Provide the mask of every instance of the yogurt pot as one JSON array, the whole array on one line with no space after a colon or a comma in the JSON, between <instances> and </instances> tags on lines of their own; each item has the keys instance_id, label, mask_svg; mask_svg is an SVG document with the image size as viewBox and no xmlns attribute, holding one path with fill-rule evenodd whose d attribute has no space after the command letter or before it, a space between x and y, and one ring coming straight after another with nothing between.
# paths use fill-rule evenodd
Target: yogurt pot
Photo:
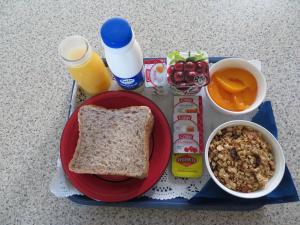
<instances>
[{"instance_id":1,"label":"yogurt pot","mask_svg":"<svg viewBox=\"0 0 300 225\"><path fill-rule=\"evenodd\" d=\"M173 51L167 55L167 64L168 82L172 91L176 95L195 95L200 92L202 86L206 86L210 80L209 73L208 54L204 51L195 51L183 52Z\"/></svg>"}]
</instances>

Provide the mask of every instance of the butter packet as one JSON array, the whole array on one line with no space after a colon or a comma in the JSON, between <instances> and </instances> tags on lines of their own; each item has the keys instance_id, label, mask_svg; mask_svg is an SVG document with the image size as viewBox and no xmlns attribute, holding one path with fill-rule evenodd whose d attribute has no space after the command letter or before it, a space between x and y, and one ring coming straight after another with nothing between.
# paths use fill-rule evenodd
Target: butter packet
<instances>
[{"instance_id":1,"label":"butter packet","mask_svg":"<svg viewBox=\"0 0 300 225\"><path fill-rule=\"evenodd\" d=\"M198 131L198 115L195 113L184 113L186 114L181 113L177 114L174 114L173 119L174 122L173 123L174 134L182 132L183 133L193 133Z\"/></svg>"},{"instance_id":2,"label":"butter packet","mask_svg":"<svg viewBox=\"0 0 300 225\"><path fill-rule=\"evenodd\" d=\"M201 111L202 109L202 100L201 96L174 96L174 113L198 113L200 109L200 104L201 106Z\"/></svg>"},{"instance_id":3,"label":"butter packet","mask_svg":"<svg viewBox=\"0 0 300 225\"><path fill-rule=\"evenodd\" d=\"M176 153L198 153L203 152L203 149L200 148L199 141L199 134L198 132L186 133L179 132L175 132L173 136L173 152Z\"/></svg>"},{"instance_id":4,"label":"butter packet","mask_svg":"<svg viewBox=\"0 0 300 225\"><path fill-rule=\"evenodd\" d=\"M173 119L173 131L174 129L173 136L173 152L176 153L203 153L204 150L203 143L202 121L201 114L197 113L189 113L184 114L174 114Z\"/></svg>"}]
</instances>

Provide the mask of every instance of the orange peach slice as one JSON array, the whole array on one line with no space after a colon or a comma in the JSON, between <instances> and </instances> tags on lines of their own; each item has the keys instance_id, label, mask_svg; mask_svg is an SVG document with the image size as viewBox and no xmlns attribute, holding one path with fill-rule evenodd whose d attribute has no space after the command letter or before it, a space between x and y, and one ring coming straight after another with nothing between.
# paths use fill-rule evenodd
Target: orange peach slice
<instances>
[{"instance_id":1,"label":"orange peach slice","mask_svg":"<svg viewBox=\"0 0 300 225\"><path fill-rule=\"evenodd\" d=\"M243 82L237 79L226 79L220 77L216 77L216 80L222 88L230 93L237 93L245 90L247 87Z\"/></svg>"},{"instance_id":2,"label":"orange peach slice","mask_svg":"<svg viewBox=\"0 0 300 225\"><path fill-rule=\"evenodd\" d=\"M248 108L250 106L241 101L238 97L234 95L233 98L236 108L238 111L242 111Z\"/></svg>"}]
</instances>

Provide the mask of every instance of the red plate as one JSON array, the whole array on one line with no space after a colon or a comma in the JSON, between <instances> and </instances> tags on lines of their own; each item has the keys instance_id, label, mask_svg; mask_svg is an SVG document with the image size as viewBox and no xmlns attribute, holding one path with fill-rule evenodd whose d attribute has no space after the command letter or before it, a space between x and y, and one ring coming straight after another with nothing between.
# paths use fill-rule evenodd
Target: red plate
<instances>
[{"instance_id":1,"label":"red plate","mask_svg":"<svg viewBox=\"0 0 300 225\"><path fill-rule=\"evenodd\" d=\"M148 106L152 111L155 121L152 136L152 152L150 157L148 177L144 179L135 179L133 178L112 180L112 179L89 174L77 174L70 171L68 165L73 156L77 143L79 131L78 128L78 112L80 107L79 106L69 119L65 126L61 139L60 148L60 155L63 168L66 175L75 188L87 196L93 199L106 202L117 202L130 200L141 195L151 188L161 177L168 163L171 149L171 137L169 125L164 115L158 107L150 100L141 95L132 92L120 91L113 91L109 92L105 92L87 100L80 106L87 105L96 105L108 108L121 108L129 106L137 106L141 105Z\"/></svg>"}]
</instances>

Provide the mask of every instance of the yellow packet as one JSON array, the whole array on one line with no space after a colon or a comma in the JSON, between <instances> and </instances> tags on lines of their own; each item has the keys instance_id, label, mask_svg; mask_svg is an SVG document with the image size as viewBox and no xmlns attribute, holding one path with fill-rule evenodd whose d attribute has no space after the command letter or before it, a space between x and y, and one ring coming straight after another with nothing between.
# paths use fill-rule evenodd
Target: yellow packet
<instances>
[{"instance_id":1,"label":"yellow packet","mask_svg":"<svg viewBox=\"0 0 300 225\"><path fill-rule=\"evenodd\" d=\"M172 171L173 175L177 177L194 178L201 177L202 175L202 155L200 154L190 154L174 153L172 156Z\"/></svg>"}]
</instances>

